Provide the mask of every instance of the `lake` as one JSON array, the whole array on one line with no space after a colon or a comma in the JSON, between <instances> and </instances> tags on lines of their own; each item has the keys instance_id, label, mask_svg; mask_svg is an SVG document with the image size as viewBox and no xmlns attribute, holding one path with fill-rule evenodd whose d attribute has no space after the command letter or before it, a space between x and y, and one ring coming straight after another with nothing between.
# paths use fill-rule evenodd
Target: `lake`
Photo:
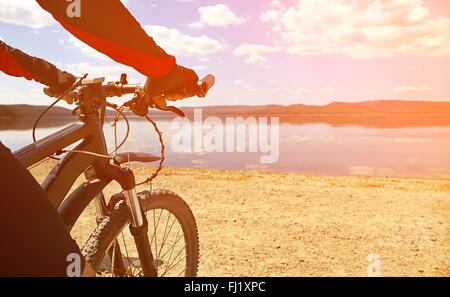
<instances>
[{"instance_id":1,"label":"lake","mask_svg":"<svg viewBox=\"0 0 450 297\"><path fill-rule=\"evenodd\" d=\"M245 130L245 141L240 143L237 137L229 147L226 132L234 126L226 121L225 117L210 117L204 115L201 123L210 125L195 127L192 117L182 122L178 119L159 117L154 118L163 134L166 146L166 160L164 164L170 166L221 169L275 171L343 175L450 178L450 120L448 115L392 115L388 116L378 115L333 115L283 116L279 118L278 134L271 138L271 132L277 130L269 125L275 123L268 118L266 124L261 122L259 118ZM151 124L144 119L132 118L130 136L121 151L142 151L159 155L160 147L157 136ZM34 121L25 119L10 121L4 120L0 121L0 140L13 151L32 142L31 129ZM70 122L66 119L46 119L37 132L38 139L62 128ZM114 130L105 123L105 133L110 149L114 147ZM119 143L124 134L124 122L120 121ZM269 163L261 162L263 156L267 157L271 152L273 156ZM211 132L213 127L218 128L216 137L212 141ZM259 140L266 135L266 149ZM255 128L256 134L250 135L251 127ZM250 151L251 144L256 145L256 150ZM224 127L218 127L221 121ZM205 145L205 139L211 141Z\"/></svg>"}]
</instances>

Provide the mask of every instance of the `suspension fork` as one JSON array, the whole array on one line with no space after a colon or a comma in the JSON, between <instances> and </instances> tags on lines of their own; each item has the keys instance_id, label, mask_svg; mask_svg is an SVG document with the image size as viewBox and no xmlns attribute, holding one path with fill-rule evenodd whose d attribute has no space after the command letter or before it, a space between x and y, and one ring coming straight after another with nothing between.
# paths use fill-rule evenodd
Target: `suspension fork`
<instances>
[{"instance_id":1,"label":"suspension fork","mask_svg":"<svg viewBox=\"0 0 450 297\"><path fill-rule=\"evenodd\" d=\"M145 276L154 277L158 275L155 267L148 236L148 223L140 205L138 196L136 190L136 185L134 175L130 168L124 167L126 168L118 168L118 175L117 180L121 185L131 217L130 232L134 238L140 261Z\"/></svg>"}]
</instances>

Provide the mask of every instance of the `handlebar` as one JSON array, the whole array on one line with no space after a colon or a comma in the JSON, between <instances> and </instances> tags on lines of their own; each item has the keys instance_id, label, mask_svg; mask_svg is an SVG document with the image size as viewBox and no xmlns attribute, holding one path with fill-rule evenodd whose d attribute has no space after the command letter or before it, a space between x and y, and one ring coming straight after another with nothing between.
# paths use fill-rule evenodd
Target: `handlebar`
<instances>
[{"instance_id":1,"label":"handlebar","mask_svg":"<svg viewBox=\"0 0 450 297\"><path fill-rule=\"evenodd\" d=\"M127 84L126 75L122 73L121 81L113 83L101 84L104 82L104 78L84 79L82 80L81 85L84 86L94 85L101 86L102 95L107 98L112 97L120 96L128 94L135 94L140 90L142 85L138 84L135 85ZM209 89L213 86L215 82L215 78L213 75L209 74L199 81L199 84L184 88L184 92L186 92L187 97L206 95ZM169 98L171 94L177 94L179 90L175 89L176 90L169 90L167 93ZM77 95L77 89L70 94L76 97Z\"/></svg>"},{"instance_id":2,"label":"handlebar","mask_svg":"<svg viewBox=\"0 0 450 297\"><path fill-rule=\"evenodd\" d=\"M129 94L133 94L137 92L140 86L139 84L135 85L129 85L125 83L119 82L103 84L104 80L103 76L102 78L87 79L83 79L79 87L69 93L69 95L75 99L80 99L84 92L91 91L91 95L95 95L106 98L113 97L119 97L123 95Z\"/></svg>"},{"instance_id":3,"label":"handlebar","mask_svg":"<svg viewBox=\"0 0 450 297\"><path fill-rule=\"evenodd\" d=\"M134 94L139 90L140 86L141 85L126 85L110 83L102 86L102 90L106 98L111 97L119 97L128 94Z\"/></svg>"},{"instance_id":4,"label":"handlebar","mask_svg":"<svg viewBox=\"0 0 450 297\"><path fill-rule=\"evenodd\" d=\"M148 111L148 107L154 108L162 110L171 111L179 115L184 117L184 113L176 107L170 106L166 106L165 100L171 100L173 101L194 96L204 97L210 88L214 85L215 79L213 75L208 75L197 83L190 86L183 86L183 89L179 89L169 90L162 94L164 100L162 105L157 101L158 97L154 97L146 100L143 97L143 89L142 85L138 84L133 85L128 83L126 79L126 74L122 74L120 81L103 84L105 79L101 78L85 79L86 75L84 76L73 90L67 94L79 105L85 101L84 98L92 98L95 100L104 100L110 97L120 97L127 94L134 94L133 99L123 104L130 108L135 113L140 116L145 116Z\"/></svg>"}]
</instances>

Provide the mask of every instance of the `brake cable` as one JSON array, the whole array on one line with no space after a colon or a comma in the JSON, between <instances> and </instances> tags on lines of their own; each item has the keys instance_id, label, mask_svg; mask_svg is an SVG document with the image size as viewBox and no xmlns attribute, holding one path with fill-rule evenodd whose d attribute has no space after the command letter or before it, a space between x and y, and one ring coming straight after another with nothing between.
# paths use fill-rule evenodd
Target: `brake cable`
<instances>
[{"instance_id":1,"label":"brake cable","mask_svg":"<svg viewBox=\"0 0 450 297\"><path fill-rule=\"evenodd\" d=\"M82 81L86 78L88 74L86 73L75 81L74 84L64 91L57 99L41 113L35 122L33 126L32 134L33 142L36 142L36 134L35 136L37 126L40 121L45 114L56 104L70 92L76 88L81 85ZM60 160L60 159L50 154L49 158L56 160Z\"/></svg>"},{"instance_id":2,"label":"brake cable","mask_svg":"<svg viewBox=\"0 0 450 297\"><path fill-rule=\"evenodd\" d=\"M115 110L116 110L116 115L114 119L114 125L113 123L114 128L115 142L115 149L111 152L108 154L111 155L118 151L118 149L124 145L129 136L130 129L130 125L128 120L124 113L122 112L125 108L123 105L118 108L112 105L107 106ZM119 119L121 115L125 121L127 125L127 131L125 136L121 143L117 146L117 123Z\"/></svg>"},{"instance_id":3,"label":"brake cable","mask_svg":"<svg viewBox=\"0 0 450 297\"><path fill-rule=\"evenodd\" d=\"M82 80L86 78L88 74L86 73L75 81L74 84L67 89L49 106L41 113L35 122L33 128L32 133L33 141L36 142L35 132L36 132L37 125L44 115L57 103L63 98L70 92L82 84Z\"/></svg>"},{"instance_id":4,"label":"brake cable","mask_svg":"<svg viewBox=\"0 0 450 297\"><path fill-rule=\"evenodd\" d=\"M161 170L163 166L163 163L165 159L165 146L163 141L162 134L158 128L156 124L151 118L146 115L144 117L152 124L154 128L158 135L161 146L161 157L159 165L155 172L152 175L152 176L148 178L144 181L137 184L135 185L138 186L146 183L150 183L150 187L152 184L152 182L154 178L156 178L158 174Z\"/></svg>"},{"instance_id":5,"label":"brake cable","mask_svg":"<svg viewBox=\"0 0 450 297\"><path fill-rule=\"evenodd\" d=\"M119 148L123 146L128 138L130 130L130 125L128 120L126 116L122 111L126 108L125 103L117 109L112 103L107 106L116 111L116 115L114 119L114 124L111 126L114 126L115 142L115 149L108 155L99 154L87 151L75 150L63 150L59 153L70 153L68 152L86 154L109 159L114 159L115 157L111 155L118 151ZM163 167L163 163L165 159L165 147L164 142L162 138L162 133L159 129L156 124L151 118L146 115L143 116L153 125L155 130L158 135L161 146L161 157L159 165L155 172L148 178L144 181L136 184L137 187L146 183L150 183L150 187L151 187L153 179L156 178L159 173ZM35 132L38 124L44 115L54 106L70 92L76 88L81 85L82 80L86 78L88 74L86 73L81 77L70 87L66 90L49 106L41 113L35 122L33 128L32 133L33 141L36 142ZM121 115L125 121L127 125L127 131L125 136L121 143L117 147L117 123L120 117ZM49 158L58 160L60 159L53 156L49 156ZM176 111L169 109L165 109L177 113Z\"/></svg>"},{"instance_id":6,"label":"brake cable","mask_svg":"<svg viewBox=\"0 0 450 297\"><path fill-rule=\"evenodd\" d=\"M95 153L94 152L78 150L61 150L60 154L61 153L78 153L90 155L103 158L114 160L116 156L112 156L126 141L129 135L130 127L129 121L125 115L122 111L123 110L122 106L119 108L117 108L113 105L111 104L107 106L115 110L116 110L116 115L114 121L114 123L110 126L114 126L115 132L115 149L107 155ZM120 116L122 116L126 122L127 126L127 131L125 136L119 146L117 146L117 136L116 129L117 125L116 125Z\"/></svg>"}]
</instances>

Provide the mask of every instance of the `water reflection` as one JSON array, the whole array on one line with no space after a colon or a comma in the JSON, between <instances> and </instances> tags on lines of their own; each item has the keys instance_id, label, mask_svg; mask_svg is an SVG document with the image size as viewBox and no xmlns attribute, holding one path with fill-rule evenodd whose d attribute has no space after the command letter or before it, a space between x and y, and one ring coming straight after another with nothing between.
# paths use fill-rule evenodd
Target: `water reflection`
<instances>
[{"instance_id":1,"label":"water reflection","mask_svg":"<svg viewBox=\"0 0 450 297\"><path fill-rule=\"evenodd\" d=\"M280 123L284 123L296 125L303 125L323 123L334 127L353 126L372 128L402 128L415 127L450 126L450 116L447 114L412 114L372 115L321 115L284 115L279 117ZM0 119L0 130L27 130L32 128L35 120L30 118L8 119ZM39 127L57 127L72 122L75 118L59 117L44 118L39 122ZM159 114L152 117L161 120L173 120L175 117L168 115L161 115ZM141 118L133 116L129 116L134 121L146 121ZM188 114L187 116L191 121L194 117ZM224 122L225 116L219 116ZM210 115L203 115L207 117Z\"/></svg>"},{"instance_id":2,"label":"water reflection","mask_svg":"<svg viewBox=\"0 0 450 297\"><path fill-rule=\"evenodd\" d=\"M411 116L325 116L292 116L280 118L279 149L279 160L274 164L260 164L261 152L249 153L247 147L246 152L227 153L223 152L174 152L171 148L172 138L177 131L170 126L173 118L157 117L155 119L163 134L166 145L166 165L172 166L221 169L274 171L348 175L428 177L450 178L450 117L443 115ZM122 151L142 151L159 155L160 148L157 136L150 123L134 117L131 121L131 131L130 136ZM0 121L0 140L14 150L31 143L31 131L33 120ZM43 137L58 130L70 122L66 119L52 119L43 121L39 126L38 137ZM104 127L110 149L114 143L112 127ZM125 132L122 126L119 130L119 143ZM248 147L249 140L247 135L246 143ZM207 134L208 130L204 129L203 134Z\"/></svg>"}]
</instances>

